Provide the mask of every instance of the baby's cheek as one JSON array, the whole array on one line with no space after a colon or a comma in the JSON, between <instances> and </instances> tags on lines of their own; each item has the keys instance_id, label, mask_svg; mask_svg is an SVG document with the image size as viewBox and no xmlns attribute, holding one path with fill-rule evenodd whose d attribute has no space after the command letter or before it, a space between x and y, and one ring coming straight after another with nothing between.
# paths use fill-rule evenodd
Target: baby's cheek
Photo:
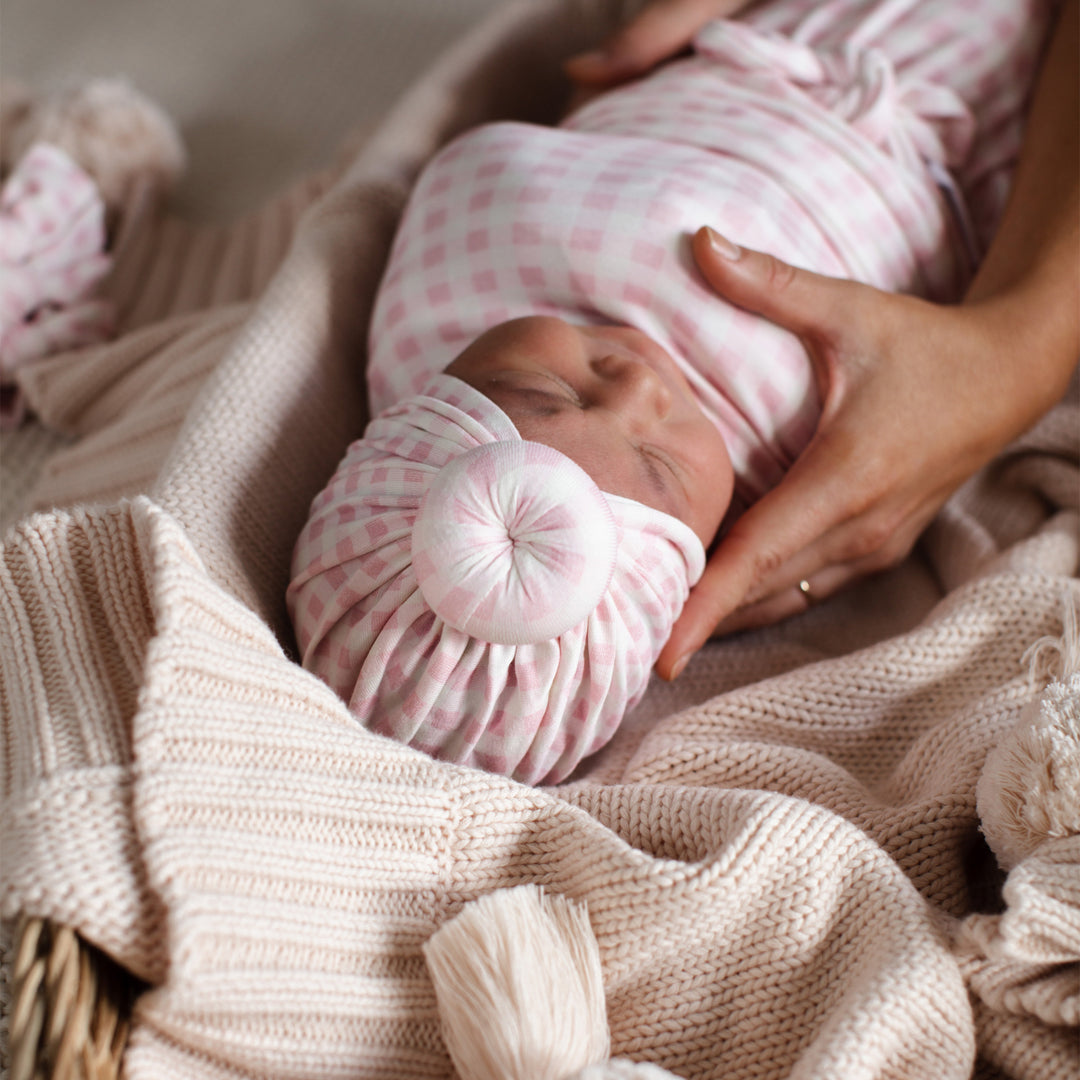
<instances>
[{"instance_id":1,"label":"baby's cheek","mask_svg":"<svg viewBox=\"0 0 1080 1080\"><path fill-rule=\"evenodd\" d=\"M690 519L686 523L694 530L706 548L712 543L731 504L734 486L734 472L724 439L711 423L686 439L691 451L683 459L694 464L687 492L690 504Z\"/></svg>"}]
</instances>

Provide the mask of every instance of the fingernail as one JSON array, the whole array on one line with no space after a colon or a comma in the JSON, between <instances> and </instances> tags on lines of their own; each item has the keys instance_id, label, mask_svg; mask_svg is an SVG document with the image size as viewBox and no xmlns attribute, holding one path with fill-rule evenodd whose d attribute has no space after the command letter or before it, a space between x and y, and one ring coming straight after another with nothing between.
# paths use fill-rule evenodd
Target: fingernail
<instances>
[{"instance_id":1,"label":"fingernail","mask_svg":"<svg viewBox=\"0 0 1080 1080\"><path fill-rule=\"evenodd\" d=\"M670 680L676 680L686 667L693 654L687 653L678 659L673 665L671 671Z\"/></svg>"},{"instance_id":2,"label":"fingernail","mask_svg":"<svg viewBox=\"0 0 1080 1080\"><path fill-rule=\"evenodd\" d=\"M742 249L727 238L709 227L705 227L711 249L725 259L731 261L738 261L742 255Z\"/></svg>"}]
</instances>

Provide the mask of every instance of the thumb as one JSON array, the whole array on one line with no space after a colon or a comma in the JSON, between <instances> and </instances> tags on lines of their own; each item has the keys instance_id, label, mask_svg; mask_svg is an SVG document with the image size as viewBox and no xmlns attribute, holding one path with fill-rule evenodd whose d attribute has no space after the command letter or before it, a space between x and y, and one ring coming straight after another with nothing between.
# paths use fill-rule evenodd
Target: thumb
<instances>
[{"instance_id":1,"label":"thumb","mask_svg":"<svg viewBox=\"0 0 1080 1080\"><path fill-rule=\"evenodd\" d=\"M706 280L724 298L775 323L807 341L830 339L846 324L854 298L852 290L859 288L854 282L818 274L794 267L769 254L739 247L711 228L703 227L693 237L693 249L696 262Z\"/></svg>"}]
</instances>

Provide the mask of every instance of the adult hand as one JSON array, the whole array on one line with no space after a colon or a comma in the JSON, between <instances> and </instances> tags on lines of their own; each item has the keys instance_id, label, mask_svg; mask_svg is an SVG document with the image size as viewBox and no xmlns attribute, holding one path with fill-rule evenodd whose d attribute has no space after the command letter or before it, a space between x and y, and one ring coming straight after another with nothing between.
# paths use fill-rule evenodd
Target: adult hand
<instances>
[{"instance_id":1,"label":"adult hand","mask_svg":"<svg viewBox=\"0 0 1080 1080\"><path fill-rule=\"evenodd\" d=\"M595 90L610 87L642 75L689 46L697 31L712 19L731 16L751 6L756 0L653 0L598 48L571 58L564 65L565 74L582 90Z\"/></svg>"},{"instance_id":2,"label":"adult hand","mask_svg":"<svg viewBox=\"0 0 1080 1080\"><path fill-rule=\"evenodd\" d=\"M947 307L796 269L766 254L740 249L708 229L701 229L692 245L701 272L720 295L785 327L801 338L815 367L823 408L816 435L779 485L749 509L736 522L711 557L656 665L659 674L672 679L709 635L770 623L799 612L862 576L900 562L941 505L962 482L1046 411L1064 392L1070 367L1048 361L1040 373L1038 342L1017 333L1018 322L1010 304L980 303Z\"/></svg>"}]
</instances>

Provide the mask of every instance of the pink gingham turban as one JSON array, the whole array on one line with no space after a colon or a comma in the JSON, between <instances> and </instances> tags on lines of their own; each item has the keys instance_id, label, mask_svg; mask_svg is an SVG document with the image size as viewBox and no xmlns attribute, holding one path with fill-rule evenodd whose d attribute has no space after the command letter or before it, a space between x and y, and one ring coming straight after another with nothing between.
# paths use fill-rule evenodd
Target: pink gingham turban
<instances>
[{"instance_id":1,"label":"pink gingham turban","mask_svg":"<svg viewBox=\"0 0 1080 1080\"><path fill-rule=\"evenodd\" d=\"M478 390L449 375L439 374L424 391L382 412L352 446L313 508L295 548L288 602L304 666L329 683L368 727L441 758L512 776L526 783L557 782L611 737L627 709L639 699L671 627L704 566L704 549L693 531L679 520L631 500L602 493L585 471L553 448L522 440L509 417Z\"/></svg>"}]
</instances>

